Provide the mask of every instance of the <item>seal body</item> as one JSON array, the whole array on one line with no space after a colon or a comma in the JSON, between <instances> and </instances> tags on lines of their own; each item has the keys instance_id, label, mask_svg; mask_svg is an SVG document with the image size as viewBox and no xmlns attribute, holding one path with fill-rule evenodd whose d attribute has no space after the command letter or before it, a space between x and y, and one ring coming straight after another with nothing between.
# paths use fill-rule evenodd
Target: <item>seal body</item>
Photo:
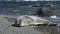
<instances>
[{"instance_id":1,"label":"seal body","mask_svg":"<svg viewBox=\"0 0 60 34\"><path fill-rule=\"evenodd\" d=\"M43 24L48 24L49 22L49 21L40 17L34 16L24 15L19 17L18 17L15 23L16 24L20 26L25 26L32 25Z\"/></svg>"}]
</instances>

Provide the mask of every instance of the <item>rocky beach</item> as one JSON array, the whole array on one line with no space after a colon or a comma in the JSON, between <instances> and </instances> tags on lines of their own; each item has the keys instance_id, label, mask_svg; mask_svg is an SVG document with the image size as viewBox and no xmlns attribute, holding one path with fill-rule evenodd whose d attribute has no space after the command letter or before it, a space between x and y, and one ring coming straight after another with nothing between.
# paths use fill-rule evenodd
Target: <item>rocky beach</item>
<instances>
[{"instance_id":1,"label":"rocky beach","mask_svg":"<svg viewBox=\"0 0 60 34\"><path fill-rule=\"evenodd\" d=\"M14 23L15 22L10 21L10 23L7 19L3 18L6 16L4 15L0 15L0 34L60 34L60 30L59 27L55 26L42 26L30 27L29 26L23 27L14 27L10 25Z\"/></svg>"}]
</instances>

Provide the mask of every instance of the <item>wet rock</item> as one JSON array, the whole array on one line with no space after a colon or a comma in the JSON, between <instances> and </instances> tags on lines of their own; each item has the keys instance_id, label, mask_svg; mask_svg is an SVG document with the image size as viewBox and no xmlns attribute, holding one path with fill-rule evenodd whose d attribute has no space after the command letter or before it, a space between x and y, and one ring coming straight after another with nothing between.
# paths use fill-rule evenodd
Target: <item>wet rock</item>
<instances>
[{"instance_id":1,"label":"wet rock","mask_svg":"<svg viewBox=\"0 0 60 34\"><path fill-rule=\"evenodd\" d=\"M43 7L41 8L37 11L36 12L37 15L40 16L52 16L54 14L52 9L51 9L47 7Z\"/></svg>"}]
</instances>

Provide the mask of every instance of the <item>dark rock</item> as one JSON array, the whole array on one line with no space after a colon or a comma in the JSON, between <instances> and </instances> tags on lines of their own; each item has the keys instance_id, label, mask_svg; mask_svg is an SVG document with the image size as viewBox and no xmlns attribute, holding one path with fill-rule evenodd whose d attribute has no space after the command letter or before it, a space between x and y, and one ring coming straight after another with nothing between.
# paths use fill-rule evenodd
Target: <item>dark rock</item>
<instances>
[{"instance_id":1,"label":"dark rock","mask_svg":"<svg viewBox=\"0 0 60 34\"><path fill-rule=\"evenodd\" d=\"M38 12L37 10L36 13L38 16L52 16L54 14L52 10L53 9L51 9L47 7L42 7L44 8L39 8Z\"/></svg>"}]
</instances>

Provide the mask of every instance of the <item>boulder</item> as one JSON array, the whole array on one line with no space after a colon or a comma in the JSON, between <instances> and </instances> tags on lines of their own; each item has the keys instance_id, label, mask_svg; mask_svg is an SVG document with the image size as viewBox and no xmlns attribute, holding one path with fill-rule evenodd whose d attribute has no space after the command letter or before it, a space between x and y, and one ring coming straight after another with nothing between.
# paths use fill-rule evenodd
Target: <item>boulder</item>
<instances>
[{"instance_id":1,"label":"boulder","mask_svg":"<svg viewBox=\"0 0 60 34\"><path fill-rule=\"evenodd\" d=\"M47 7L42 7L41 9L40 7L38 11L36 11L36 14L39 16L52 16L54 14L52 9L51 9Z\"/></svg>"}]
</instances>

